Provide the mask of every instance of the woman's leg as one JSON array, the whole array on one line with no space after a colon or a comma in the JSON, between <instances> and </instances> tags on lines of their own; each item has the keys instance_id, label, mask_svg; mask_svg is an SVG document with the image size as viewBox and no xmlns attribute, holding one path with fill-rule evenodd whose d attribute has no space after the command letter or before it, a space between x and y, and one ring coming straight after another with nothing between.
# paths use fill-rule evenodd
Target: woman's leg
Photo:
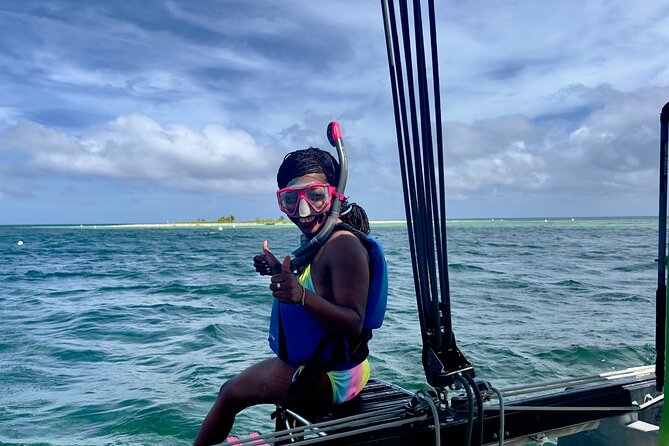
<instances>
[{"instance_id":1,"label":"woman's leg","mask_svg":"<svg viewBox=\"0 0 669 446\"><path fill-rule=\"evenodd\" d=\"M217 444L225 440L233 425L236 414L247 407L258 404L286 404L288 392L292 377L297 368L277 358L271 358L251 366L222 386L220 390L216 401L203 422L194 444L195 446ZM332 392L329 380L324 373L313 392L309 392L308 401L297 402L298 405L308 407L328 407L332 400Z\"/></svg>"}]
</instances>

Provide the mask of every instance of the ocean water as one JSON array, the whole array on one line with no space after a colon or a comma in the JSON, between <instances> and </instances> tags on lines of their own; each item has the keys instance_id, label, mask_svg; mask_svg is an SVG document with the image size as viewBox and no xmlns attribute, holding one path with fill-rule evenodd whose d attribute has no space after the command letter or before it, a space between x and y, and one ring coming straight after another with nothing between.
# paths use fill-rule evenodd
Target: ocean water
<instances>
[{"instance_id":1,"label":"ocean water","mask_svg":"<svg viewBox=\"0 0 669 446\"><path fill-rule=\"evenodd\" d=\"M298 230L290 226L165 228L50 227L0 226L0 445L185 445L191 443L221 384L248 365L272 354L266 341L272 297L267 288L268 279L255 274L251 260L266 239L277 256L287 255L299 242ZM654 363L655 290L656 286L657 224L653 218L621 218L617 219L454 221L448 224L449 263L454 329L461 350L476 367L477 376L491 381L497 388L588 375ZM384 325L370 342L372 374L413 391L426 387L420 357L420 338L406 228L403 224L376 224L371 230L385 246L389 267L389 305ZM260 406L240 413L232 433L272 430L271 406Z\"/></svg>"}]
</instances>

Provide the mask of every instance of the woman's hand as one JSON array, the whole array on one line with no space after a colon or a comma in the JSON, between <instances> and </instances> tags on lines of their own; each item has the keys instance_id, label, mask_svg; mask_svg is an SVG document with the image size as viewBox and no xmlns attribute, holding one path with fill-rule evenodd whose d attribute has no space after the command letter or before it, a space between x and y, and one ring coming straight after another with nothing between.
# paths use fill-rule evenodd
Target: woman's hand
<instances>
[{"instance_id":1,"label":"woman's hand","mask_svg":"<svg viewBox=\"0 0 669 446\"><path fill-rule=\"evenodd\" d=\"M302 304L303 287L299 282L297 278L290 268L290 256L286 256L281 266L281 272L272 276L270 286L269 286L273 296L283 303L294 304Z\"/></svg>"},{"instance_id":2,"label":"woman's hand","mask_svg":"<svg viewBox=\"0 0 669 446\"><path fill-rule=\"evenodd\" d=\"M281 264L273 253L269 250L267 241L263 241L262 246L263 253L255 256L253 259L254 261L254 266L257 272L261 275L274 275L279 273L282 271Z\"/></svg>"}]
</instances>

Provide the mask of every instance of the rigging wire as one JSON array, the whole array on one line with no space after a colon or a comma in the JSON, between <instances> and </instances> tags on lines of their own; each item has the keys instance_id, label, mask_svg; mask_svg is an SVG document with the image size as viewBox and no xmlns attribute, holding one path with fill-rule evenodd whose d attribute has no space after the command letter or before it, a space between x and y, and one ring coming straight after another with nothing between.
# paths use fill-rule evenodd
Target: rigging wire
<instances>
[{"instance_id":1,"label":"rigging wire","mask_svg":"<svg viewBox=\"0 0 669 446\"><path fill-rule=\"evenodd\" d=\"M423 345L423 362L428 383L436 388L452 385L454 374L474 370L457 348L452 329L447 251L443 139L435 11L434 0L405 0L397 2L397 13L395 0L381 0L382 7L400 165L408 232ZM427 3L427 20L423 20L422 2Z\"/></svg>"},{"instance_id":2,"label":"rigging wire","mask_svg":"<svg viewBox=\"0 0 669 446\"><path fill-rule=\"evenodd\" d=\"M468 403L467 407L468 409L468 413L466 431L465 440L464 445L471 446L472 434L473 428L474 408L474 404L472 391L468 382L460 374L455 377L456 382L460 384L465 391L467 396Z\"/></svg>"},{"instance_id":3,"label":"rigging wire","mask_svg":"<svg viewBox=\"0 0 669 446\"><path fill-rule=\"evenodd\" d=\"M617 371L610 372L579 378L572 378L512 387L502 390L502 393L506 396L511 396L531 393L542 392L559 388L572 387L579 385L590 383L603 382L609 380L628 378L638 378L644 376L648 376L653 372L654 366L640 366Z\"/></svg>"},{"instance_id":4,"label":"rigging wire","mask_svg":"<svg viewBox=\"0 0 669 446\"><path fill-rule=\"evenodd\" d=\"M442 349L442 335L450 334L450 329L442 331L439 305L440 301L440 290L443 291L437 271L443 271L444 254L438 233L434 231L434 227L439 224L435 216L437 209L437 193L434 178L434 148L431 129L432 125L427 80L422 18L420 0L413 0L413 22L418 98L418 109L420 114L419 129L415 129L420 143L414 146L415 158L420 159L425 171L416 173L421 176L422 191L424 202L424 206L422 214L426 238L423 242L428 254L428 281L431 293L432 318L435 329L433 333L433 347L438 351ZM406 2L400 2L405 51L409 47L410 37L408 23L408 10ZM435 246L437 254L435 259Z\"/></svg>"},{"instance_id":5,"label":"rigging wire","mask_svg":"<svg viewBox=\"0 0 669 446\"><path fill-rule=\"evenodd\" d=\"M477 410L477 416L478 428L477 433L478 445L481 446L483 442L483 429L484 421L483 402L483 398L479 388L473 378L468 374L463 374L464 379L468 382L472 389L476 398Z\"/></svg>"},{"instance_id":6,"label":"rigging wire","mask_svg":"<svg viewBox=\"0 0 669 446\"><path fill-rule=\"evenodd\" d=\"M317 436L312 440L300 440L299 444L306 444L336 438L349 436L418 422L427 419L427 414L421 414L414 416L406 416L406 409L402 406L398 406L326 421L269 433L246 439L234 440L233 444L241 444L262 441L273 443L280 441L292 441L308 435ZM346 428L347 432L331 433ZM322 436L323 432L328 436Z\"/></svg>"},{"instance_id":7,"label":"rigging wire","mask_svg":"<svg viewBox=\"0 0 669 446\"><path fill-rule=\"evenodd\" d=\"M446 403L446 392L440 391L458 381L467 394L469 415L466 444L471 444L473 426L474 392L479 408L479 421L478 442L482 443L483 399L473 379L473 368L456 347L452 329L447 251L443 141L435 10L434 0L427 0L427 19L424 24L421 0L398 0L398 14L396 14L395 0L381 0L401 174L410 250L411 254L417 303L423 343L423 365L428 383L437 390L437 394ZM431 86L428 73L430 68L432 79ZM430 64L427 56L429 50Z\"/></svg>"},{"instance_id":8,"label":"rigging wire","mask_svg":"<svg viewBox=\"0 0 669 446\"><path fill-rule=\"evenodd\" d=\"M399 41L396 28L390 25L396 23L394 1L388 4L387 0L381 0L384 22L386 43L389 66L396 131L396 135L403 135L403 139L398 137L398 149L400 160L400 168L403 190L405 209L415 208L414 197L409 191L414 190L413 177L408 177L407 170L411 168L411 160L405 158L405 148L410 146L405 94L404 89L397 86L404 85L402 63L399 51ZM423 306L422 286L419 280L419 274L413 223L412 219L407 214L407 225L410 251L412 262L413 276L416 293L420 326L424 345L427 341L426 334L425 310Z\"/></svg>"},{"instance_id":9,"label":"rigging wire","mask_svg":"<svg viewBox=\"0 0 669 446\"><path fill-rule=\"evenodd\" d=\"M400 21L402 36L402 47L405 61L406 87L409 99L409 109L411 140L411 144L405 148L405 155L410 183L415 184L410 192L412 199L412 208L407 210L407 219L411 219L414 224L415 239L418 258L419 282L422 288L423 306L426 313L425 317L428 324L426 334L430 336L432 345L437 347L440 336L438 313L435 312L433 304L436 289L431 279L435 273L434 244L428 226L428 208L427 193L425 189L424 172L429 167L423 165L418 119L412 56L407 2L399 1Z\"/></svg>"},{"instance_id":10,"label":"rigging wire","mask_svg":"<svg viewBox=\"0 0 669 446\"><path fill-rule=\"evenodd\" d=\"M415 396L419 399L425 401L431 409L434 422L435 438L435 446L440 446L441 444L440 426L441 426L438 410L435 403L430 395L423 391L418 391Z\"/></svg>"}]
</instances>

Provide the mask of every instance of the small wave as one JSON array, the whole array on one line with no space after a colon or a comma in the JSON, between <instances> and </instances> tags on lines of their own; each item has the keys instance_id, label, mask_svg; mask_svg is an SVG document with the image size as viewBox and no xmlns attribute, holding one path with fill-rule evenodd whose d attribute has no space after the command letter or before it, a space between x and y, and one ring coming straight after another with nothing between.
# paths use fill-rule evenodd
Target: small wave
<instances>
[{"instance_id":1,"label":"small wave","mask_svg":"<svg viewBox=\"0 0 669 446\"><path fill-rule=\"evenodd\" d=\"M550 362L567 364L577 369L586 370L590 371L604 368L601 364L609 362L613 359L618 363L639 364L643 362L643 355L637 346L630 345L617 347L594 345L584 345L573 345L562 348L555 348L550 350L537 352L536 357Z\"/></svg>"},{"instance_id":2,"label":"small wave","mask_svg":"<svg viewBox=\"0 0 669 446\"><path fill-rule=\"evenodd\" d=\"M625 293L621 292L608 292L606 293L598 293L593 296L594 300L602 302L647 302L651 301L651 299L634 294Z\"/></svg>"},{"instance_id":3,"label":"small wave","mask_svg":"<svg viewBox=\"0 0 669 446\"><path fill-rule=\"evenodd\" d=\"M234 336L234 331L237 329L228 325L214 324L209 324L202 329L201 332L206 338L213 339L217 341L229 338L230 336Z\"/></svg>"},{"instance_id":4,"label":"small wave","mask_svg":"<svg viewBox=\"0 0 669 446\"><path fill-rule=\"evenodd\" d=\"M142 284L134 284L132 285L125 285L105 286L99 287L96 291L102 293L129 292L132 291L143 291L154 288L148 285Z\"/></svg>"},{"instance_id":5,"label":"small wave","mask_svg":"<svg viewBox=\"0 0 669 446\"><path fill-rule=\"evenodd\" d=\"M567 287L573 289L591 289L588 285L576 280L570 279L566 279L568 280L563 280L556 282L553 283L553 285L561 287Z\"/></svg>"},{"instance_id":6,"label":"small wave","mask_svg":"<svg viewBox=\"0 0 669 446\"><path fill-rule=\"evenodd\" d=\"M107 353L99 350L70 348L68 349L62 349L52 352L50 355L59 361L74 363L98 363L107 361L108 357Z\"/></svg>"},{"instance_id":7,"label":"small wave","mask_svg":"<svg viewBox=\"0 0 669 446\"><path fill-rule=\"evenodd\" d=\"M152 287L148 293L154 295L168 294L173 295L187 294L188 295L200 295L204 296L215 295L231 295L235 294L233 288L227 284L210 284L206 285L186 284L179 282L174 282L165 285Z\"/></svg>"},{"instance_id":8,"label":"small wave","mask_svg":"<svg viewBox=\"0 0 669 446\"><path fill-rule=\"evenodd\" d=\"M527 245L521 245L514 243L491 242L487 242L485 245L489 247L498 248L513 248L524 247Z\"/></svg>"},{"instance_id":9,"label":"small wave","mask_svg":"<svg viewBox=\"0 0 669 446\"><path fill-rule=\"evenodd\" d=\"M656 265L649 263L636 263L638 264L633 264L619 267L615 267L610 270L620 272L627 273L631 273L640 272L653 271L656 269Z\"/></svg>"},{"instance_id":10,"label":"small wave","mask_svg":"<svg viewBox=\"0 0 669 446\"><path fill-rule=\"evenodd\" d=\"M86 271L47 271L29 270L24 274L24 278L44 280L47 279L57 279L76 278L83 279L112 278L122 277L129 279L135 279L141 277L140 273L129 270L109 270L104 272Z\"/></svg>"},{"instance_id":11,"label":"small wave","mask_svg":"<svg viewBox=\"0 0 669 446\"><path fill-rule=\"evenodd\" d=\"M466 271L481 272L485 271L488 272L492 272L485 269L485 268L474 265L458 263L453 263L448 266L450 271Z\"/></svg>"},{"instance_id":12,"label":"small wave","mask_svg":"<svg viewBox=\"0 0 669 446\"><path fill-rule=\"evenodd\" d=\"M174 282L160 286L155 286L148 294L190 294L192 290L192 287L178 282Z\"/></svg>"}]
</instances>

